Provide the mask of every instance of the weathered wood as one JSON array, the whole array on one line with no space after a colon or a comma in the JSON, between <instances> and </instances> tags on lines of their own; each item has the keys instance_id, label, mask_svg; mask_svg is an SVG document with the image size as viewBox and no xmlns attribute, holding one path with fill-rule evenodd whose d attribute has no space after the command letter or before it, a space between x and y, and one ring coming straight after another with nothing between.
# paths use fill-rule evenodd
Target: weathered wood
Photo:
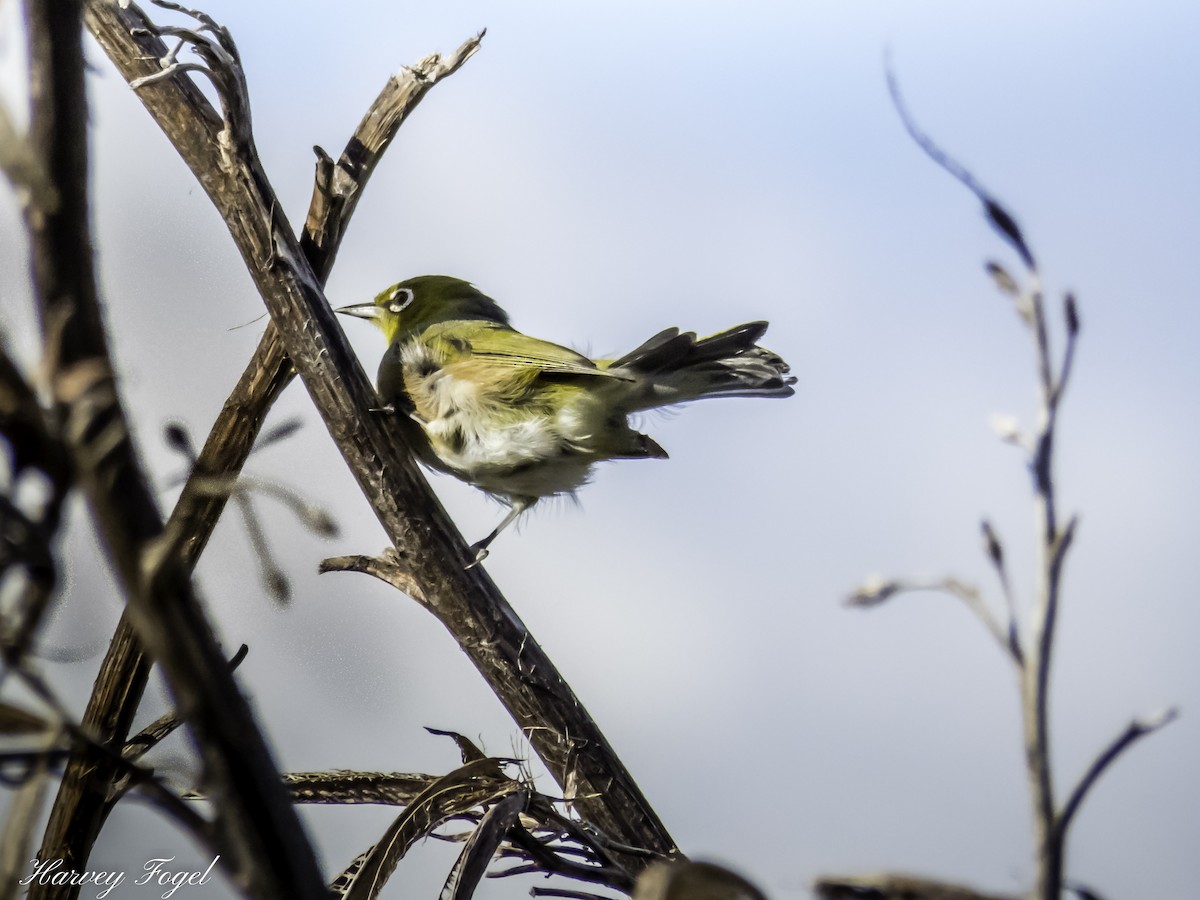
<instances>
[{"instance_id":1,"label":"weathered wood","mask_svg":"<svg viewBox=\"0 0 1200 900\"><path fill-rule=\"evenodd\" d=\"M186 102L181 105L177 77L145 85L138 94L196 174L225 219L269 310L283 345L303 379L330 432L397 549L399 558L420 584L425 603L451 631L511 713L581 814L620 842L660 853L675 852L674 843L593 721L487 575L478 568L466 571L467 548L388 422L368 412L375 403L374 391L349 347L322 294L320 275L309 266L249 145L221 148L221 125L211 114L195 116ZM136 30L151 27L135 7L125 10L94 0L89 7L89 27L129 81L155 74L162 43ZM226 460L246 452L254 421L230 447ZM631 868L638 869L645 859L635 854L628 857Z\"/></svg>"}]
</instances>

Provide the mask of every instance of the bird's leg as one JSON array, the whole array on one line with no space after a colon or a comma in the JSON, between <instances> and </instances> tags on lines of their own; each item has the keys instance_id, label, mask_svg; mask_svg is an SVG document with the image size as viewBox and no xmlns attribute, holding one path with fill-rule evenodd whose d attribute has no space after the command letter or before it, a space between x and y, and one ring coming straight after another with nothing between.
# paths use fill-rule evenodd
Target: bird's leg
<instances>
[{"instance_id":1,"label":"bird's leg","mask_svg":"<svg viewBox=\"0 0 1200 900\"><path fill-rule=\"evenodd\" d=\"M472 545L469 549L474 555L473 561L468 565L467 569L473 568L481 563L489 554L488 548L501 532L516 519L535 502L536 498L517 497L511 500L510 509L498 526L486 537Z\"/></svg>"},{"instance_id":2,"label":"bird's leg","mask_svg":"<svg viewBox=\"0 0 1200 900\"><path fill-rule=\"evenodd\" d=\"M392 402L382 407L368 408L369 413L384 415L396 415L400 413Z\"/></svg>"}]
</instances>

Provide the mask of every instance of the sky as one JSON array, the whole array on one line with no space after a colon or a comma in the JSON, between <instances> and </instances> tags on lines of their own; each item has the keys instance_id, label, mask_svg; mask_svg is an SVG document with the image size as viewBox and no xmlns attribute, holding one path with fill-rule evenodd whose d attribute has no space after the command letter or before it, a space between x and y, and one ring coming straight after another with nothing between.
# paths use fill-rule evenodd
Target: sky
<instances>
[{"instance_id":1,"label":"sky","mask_svg":"<svg viewBox=\"0 0 1200 900\"><path fill-rule=\"evenodd\" d=\"M642 423L672 458L605 465L574 503L545 504L495 544L486 567L589 709L685 853L734 865L777 900L805 897L818 874L902 870L1016 894L1032 882L1031 831L1014 672L960 602L924 593L866 613L841 603L868 576L958 577L1000 601L978 534L986 516L1004 540L1021 609L1033 599L1033 508L1025 463L988 425L995 413L1034 423L1035 383L1030 336L982 269L989 258L1019 268L969 195L909 140L887 96L888 55L915 119L1014 213L1041 264L1056 347L1062 348L1061 295L1075 292L1084 329L1061 418L1056 477L1063 510L1081 518L1067 568L1053 674L1052 749L1060 796L1130 719L1179 705L1182 718L1132 749L1104 776L1079 813L1068 847L1068 875L1109 899L1189 896L1200 877L1200 659L1195 652L1200 436L1195 415L1200 307L1192 253L1200 232L1200 61L1193 49L1200 8L1186 3L717 3L341 3L209 1L203 8L231 29L245 63L262 161L292 222L301 222L311 190L314 143L336 155L391 71L488 28L480 54L426 97L371 180L326 289L334 306L360 302L406 276L439 272L468 278L506 307L518 329L601 355L624 352L668 325L711 333L754 318L772 322L764 343L788 359L799 379L794 399L705 401ZM197 572L224 644L251 646L239 674L284 769L450 770L457 751L423 726L460 730L497 755L525 754L517 729L440 625L404 596L363 576L314 574L322 557L380 550L386 542L299 383L271 415L306 422L296 437L254 455L247 472L287 484L335 514L341 536L321 540L267 499L259 505L295 596L285 610L265 599L244 530L234 516L220 526ZM162 425L180 419L201 440L262 333L262 306L215 210L98 47L90 43L95 233L106 311L142 454L168 505L181 462L163 443ZM85 660L46 667L80 710L120 607L82 515L66 538L70 584L44 640ZM208 864L151 810L132 802L117 810L95 851L93 867L137 870L155 855ZM0 328L23 361L37 359L23 238L13 195L0 189ZM373 841L394 815L392 809L305 809L304 819L331 876ZM432 896L448 869L454 849L431 843L403 863L386 896ZM436 476L434 487L470 541L488 533L502 510L470 487ZM16 3L0 3L0 96L16 109L21 91ZM384 348L373 328L351 320L346 330L369 372ZM181 736L159 749L155 764L182 783L191 769ZM488 882L476 896L496 900L527 896L531 880ZM157 683L143 715L147 722L168 704ZM213 883L191 891L200 900L230 896Z\"/></svg>"}]
</instances>

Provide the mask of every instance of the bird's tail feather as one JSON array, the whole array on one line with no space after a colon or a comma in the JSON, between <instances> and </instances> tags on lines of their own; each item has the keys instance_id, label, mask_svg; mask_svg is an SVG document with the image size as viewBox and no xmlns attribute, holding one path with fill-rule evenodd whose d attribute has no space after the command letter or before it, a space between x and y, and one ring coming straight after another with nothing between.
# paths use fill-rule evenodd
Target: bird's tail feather
<instances>
[{"instance_id":1,"label":"bird's tail feather","mask_svg":"<svg viewBox=\"0 0 1200 900\"><path fill-rule=\"evenodd\" d=\"M699 340L694 332L680 332L675 328L664 330L621 358L608 364L610 368L624 368L643 376L648 387L646 395L637 402L633 409L647 409L709 397L733 396L785 397L794 394L795 377L789 375L790 368L780 356L756 343L767 330L768 324L760 321L748 323Z\"/></svg>"}]
</instances>

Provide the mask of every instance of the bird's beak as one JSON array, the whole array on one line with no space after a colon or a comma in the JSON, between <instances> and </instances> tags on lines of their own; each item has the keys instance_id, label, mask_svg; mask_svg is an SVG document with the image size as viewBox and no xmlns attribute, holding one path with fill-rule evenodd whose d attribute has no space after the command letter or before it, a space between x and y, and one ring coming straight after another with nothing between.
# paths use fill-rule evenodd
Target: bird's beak
<instances>
[{"instance_id":1,"label":"bird's beak","mask_svg":"<svg viewBox=\"0 0 1200 900\"><path fill-rule=\"evenodd\" d=\"M335 309L335 313L367 319L376 319L380 318L381 310L373 301L359 304L350 305Z\"/></svg>"}]
</instances>

